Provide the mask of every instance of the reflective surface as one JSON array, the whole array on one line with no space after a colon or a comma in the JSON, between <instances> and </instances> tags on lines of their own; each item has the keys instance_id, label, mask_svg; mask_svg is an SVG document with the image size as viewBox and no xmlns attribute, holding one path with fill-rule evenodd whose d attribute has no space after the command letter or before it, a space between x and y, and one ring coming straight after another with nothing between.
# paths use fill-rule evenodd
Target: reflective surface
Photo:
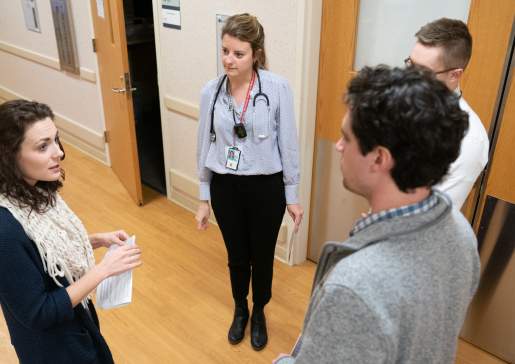
<instances>
[{"instance_id":1,"label":"reflective surface","mask_svg":"<svg viewBox=\"0 0 515 364\"><path fill-rule=\"evenodd\" d=\"M349 239L349 233L354 227L356 221L362 218L361 213L367 213L370 207L368 203L365 199L346 190L343 186L343 178L340 169L340 160L341 154L335 150L335 143L319 138L318 143L316 167L315 185L310 246L308 256L309 260L318 261L324 243L328 241L343 241Z\"/></svg>"},{"instance_id":2,"label":"reflective surface","mask_svg":"<svg viewBox=\"0 0 515 364\"><path fill-rule=\"evenodd\" d=\"M481 263L481 277L476 294L470 305L461 334L462 338L491 353L511 362L515 361L515 240L515 204L487 195L478 235L478 244Z\"/></svg>"},{"instance_id":3,"label":"reflective surface","mask_svg":"<svg viewBox=\"0 0 515 364\"><path fill-rule=\"evenodd\" d=\"M404 67L404 59L408 57L416 40L415 33L424 25L430 22L444 17L461 20L467 24L471 0L455 0L451 1L445 0L419 1L407 0L361 0L355 63L355 70L360 70L364 65L373 66L380 64L386 64L390 66Z\"/></svg>"}]
</instances>

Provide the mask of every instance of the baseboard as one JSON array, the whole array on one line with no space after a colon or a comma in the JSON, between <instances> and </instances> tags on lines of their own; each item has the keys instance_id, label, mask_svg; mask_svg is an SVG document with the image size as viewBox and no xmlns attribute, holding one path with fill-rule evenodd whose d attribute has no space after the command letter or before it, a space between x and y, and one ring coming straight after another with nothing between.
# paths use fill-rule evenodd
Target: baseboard
<instances>
[{"instance_id":1,"label":"baseboard","mask_svg":"<svg viewBox=\"0 0 515 364\"><path fill-rule=\"evenodd\" d=\"M169 109L186 115L198 120L199 112L199 106L195 104L186 101L170 96L165 96L165 106Z\"/></svg>"},{"instance_id":2,"label":"baseboard","mask_svg":"<svg viewBox=\"0 0 515 364\"><path fill-rule=\"evenodd\" d=\"M76 148L96 159L105 164L108 164L107 159L106 150L100 150L84 142L70 134L60 129L59 134L60 138L67 143Z\"/></svg>"},{"instance_id":3,"label":"baseboard","mask_svg":"<svg viewBox=\"0 0 515 364\"><path fill-rule=\"evenodd\" d=\"M278 244L277 244L275 248L275 258L286 264L288 264L287 261L287 253L286 249Z\"/></svg>"},{"instance_id":4,"label":"baseboard","mask_svg":"<svg viewBox=\"0 0 515 364\"><path fill-rule=\"evenodd\" d=\"M169 173L171 189L171 200L187 209L188 210L196 213L200 202L199 197L199 184L198 180L193 179L175 170L171 169ZM278 244L276 247L276 257L285 263L286 260L286 248L285 248L287 240L287 225L283 222L280 229L278 237ZM216 220L212 212L209 221L217 225Z\"/></svg>"},{"instance_id":5,"label":"baseboard","mask_svg":"<svg viewBox=\"0 0 515 364\"><path fill-rule=\"evenodd\" d=\"M49 67L53 68L57 70L62 71L60 67L60 60L40 54L36 52L13 45L0 41L0 50L7 52L12 54L29 60ZM96 82L96 72L91 70L80 67L80 76L85 79L92 82Z\"/></svg>"},{"instance_id":6,"label":"baseboard","mask_svg":"<svg viewBox=\"0 0 515 364\"><path fill-rule=\"evenodd\" d=\"M54 112L55 116L55 124L59 130L60 136L64 141L77 148L96 159L107 164L107 157L103 135L99 134L56 112ZM0 85L0 99L10 100L21 99L30 100L30 99L5 88Z\"/></svg>"},{"instance_id":7,"label":"baseboard","mask_svg":"<svg viewBox=\"0 0 515 364\"><path fill-rule=\"evenodd\" d=\"M170 190L171 200L181 206L195 214L196 214L199 206L199 199L194 199L183 192L172 188ZM208 221L214 225L218 226L217 222L212 210L211 211L210 217Z\"/></svg>"},{"instance_id":8,"label":"baseboard","mask_svg":"<svg viewBox=\"0 0 515 364\"><path fill-rule=\"evenodd\" d=\"M105 152L105 143L104 136L91 130L90 129L79 124L70 119L63 116L58 113L55 113L55 123L59 129L61 134L64 130L68 134L80 139L81 139L90 144L97 149Z\"/></svg>"}]
</instances>

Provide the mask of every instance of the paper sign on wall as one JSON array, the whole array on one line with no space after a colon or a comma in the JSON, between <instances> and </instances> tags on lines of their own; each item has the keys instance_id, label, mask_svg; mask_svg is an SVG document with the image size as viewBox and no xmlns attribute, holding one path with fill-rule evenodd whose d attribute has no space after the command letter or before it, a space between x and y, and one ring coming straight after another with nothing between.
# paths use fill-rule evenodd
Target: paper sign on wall
<instances>
[{"instance_id":1,"label":"paper sign on wall","mask_svg":"<svg viewBox=\"0 0 515 364\"><path fill-rule=\"evenodd\" d=\"M165 6L180 7L180 0L162 0L162 5Z\"/></svg>"},{"instance_id":2,"label":"paper sign on wall","mask_svg":"<svg viewBox=\"0 0 515 364\"><path fill-rule=\"evenodd\" d=\"M25 21L27 29L39 32L41 32L39 18L37 9L36 0L22 0L22 4L23 8Z\"/></svg>"},{"instance_id":3,"label":"paper sign on wall","mask_svg":"<svg viewBox=\"0 0 515 364\"><path fill-rule=\"evenodd\" d=\"M176 29L181 29L180 11L180 4L179 0L162 0L162 6L163 26Z\"/></svg>"},{"instance_id":4,"label":"paper sign on wall","mask_svg":"<svg viewBox=\"0 0 515 364\"><path fill-rule=\"evenodd\" d=\"M103 0L96 0L97 8L97 12L99 17L104 18L105 18L104 9L104 7Z\"/></svg>"}]
</instances>

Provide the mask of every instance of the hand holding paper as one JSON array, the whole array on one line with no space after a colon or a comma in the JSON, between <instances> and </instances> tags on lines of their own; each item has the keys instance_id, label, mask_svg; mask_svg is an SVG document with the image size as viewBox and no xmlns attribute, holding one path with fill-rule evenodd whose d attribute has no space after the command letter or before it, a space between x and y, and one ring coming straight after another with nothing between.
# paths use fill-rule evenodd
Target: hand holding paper
<instances>
[{"instance_id":1,"label":"hand holding paper","mask_svg":"<svg viewBox=\"0 0 515 364\"><path fill-rule=\"evenodd\" d=\"M131 303L132 297L132 269L141 266L143 262L134 262L141 257L141 252L135 244L135 235L125 241L126 245L122 247L115 244L111 245L100 264L105 264L108 271L109 278L105 279L97 288L97 297L96 306L105 309L116 307L120 307Z\"/></svg>"}]
</instances>

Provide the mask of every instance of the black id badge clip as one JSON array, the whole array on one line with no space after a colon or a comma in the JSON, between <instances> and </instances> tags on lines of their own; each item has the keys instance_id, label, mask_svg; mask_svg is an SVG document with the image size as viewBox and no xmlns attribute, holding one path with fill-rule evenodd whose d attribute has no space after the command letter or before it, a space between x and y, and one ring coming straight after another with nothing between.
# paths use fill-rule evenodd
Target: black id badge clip
<instances>
[{"instance_id":1,"label":"black id badge clip","mask_svg":"<svg viewBox=\"0 0 515 364\"><path fill-rule=\"evenodd\" d=\"M238 123L234 125L234 131L238 138L245 138L247 135L246 129L242 123Z\"/></svg>"}]
</instances>

